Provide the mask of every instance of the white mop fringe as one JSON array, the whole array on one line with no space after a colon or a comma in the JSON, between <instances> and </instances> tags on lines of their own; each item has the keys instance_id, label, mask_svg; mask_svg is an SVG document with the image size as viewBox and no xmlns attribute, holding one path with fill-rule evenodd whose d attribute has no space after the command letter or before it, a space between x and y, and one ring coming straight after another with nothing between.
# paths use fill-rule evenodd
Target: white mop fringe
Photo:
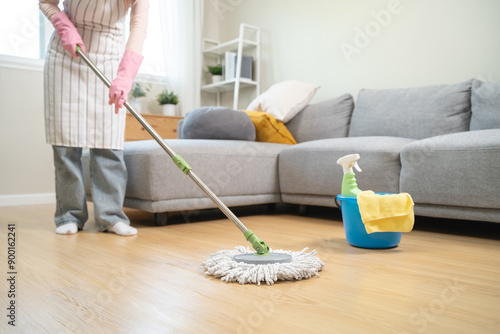
<instances>
[{"instance_id":1,"label":"white mop fringe","mask_svg":"<svg viewBox=\"0 0 500 334\"><path fill-rule=\"evenodd\" d=\"M292 256L292 262L288 263L262 264L249 264L242 262L237 262L232 259L234 255L246 253L255 253L247 247L238 246L233 250L221 250L210 255L202 264L206 270L205 274L213 276L227 282L237 282L241 284L251 283L260 285L260 282L265 282L268 286L278 281L291 280L300 280L314 276L319 277L318 272L323 269L324 263L318 258L314 256L318 253L314 250L306 254L308 248L304 248L302 251L298 252L279 250L273 250L272 253L285 253Z\"/></svg>"}]
</instances>

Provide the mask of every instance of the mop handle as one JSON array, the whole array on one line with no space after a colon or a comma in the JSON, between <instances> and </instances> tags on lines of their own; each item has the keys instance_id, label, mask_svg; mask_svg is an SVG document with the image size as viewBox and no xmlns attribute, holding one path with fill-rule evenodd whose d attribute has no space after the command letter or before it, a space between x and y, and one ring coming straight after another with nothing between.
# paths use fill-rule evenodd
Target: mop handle
<instances>
[{"instance_id":1,"label":"mop handle","mask_svg":"<svg viewBox=\"0 0 500 334\"><path fill-rule=\"evenodd\" d=\"M229 219L244 233L248 230L246 227L233 213L203 182L191 169L187 163L168 146L161 136L157 133L145 119L131 107L127 101L125 101L124 105L128 110L167 153L181 170L192 179ZM81 50L78 46L76 52L104 83L109 88L112 84L105 76L90 60Z\"/></svg>"}]
</instances>

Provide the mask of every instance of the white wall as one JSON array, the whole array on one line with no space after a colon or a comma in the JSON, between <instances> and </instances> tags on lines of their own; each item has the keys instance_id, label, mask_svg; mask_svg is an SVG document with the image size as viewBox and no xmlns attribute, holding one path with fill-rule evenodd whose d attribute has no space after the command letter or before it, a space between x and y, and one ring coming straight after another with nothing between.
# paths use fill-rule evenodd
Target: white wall
<instances>
[{"instance_id":1,"label":"white wall","mask_svg":"<svg viewBox=\"0 0 500 334\"><path fill-rule=\"evenodd\" d=\"M54 176L51 146L45 143L45 137L43 107L43 74L41 70L34 70L16 69L0 66L0 101L1 105L0 114L0 204L12 202L5 196L29 194L38 194L27 198L21 198L20 200L32 201L36 202L40 197L47 198L44 194L54 193Z\"/></svg>"},{"instance_id":2,"label":"white wall","mask_svg":"<svg viewBox=\"0 0 500 334\"><path fill-rule=\"evenodd\" d=\"M355 97L361 88L390 88L461 82L474 77L500 82L500 39L497 34L500 30L500 0L307 0L218 0L220 10L217 16L204 19L211 22L217 21L222 41L237 37L239 24L243 22L262 27L262 82L264 90L274 83L285 80L295 79L322 85L312 102L322 101L349 92ZM346 58L340 46L350 44L355 52ZM214 7L215 0L206 0L205 5ZM378 23L373 13L378 16L382 24ZM363 39L363 35L368 36L369 40Z\"/></svg>"},{"instance_id":3,"label":"white wall","mask_svg":"<svg viewBox=\"0 0 500 334\"><path fill-rule=\"evenodd\" d=\"M494 0L317 0L219 0L205 0L205 37L224 41L237 37L240 22L262 27L262 74L263 91L276 82L293 79L315 83L321 86L312 102L318 102L346 93L356 94L362 88L388 88L459 82L474 77L500 82L500 39L497 35L500 30L500 1ZM1 101L0 120L0 203L13 195L54 193L54 179L51 147L45 143L43 112L43 75L41 71L13 69L0 66L0 97ZM355 29L377 28L373 15L391 6L395 12L386 26L372 32L373 37L367 46L360 45L358 54L353 54L349 62L340 49L341 42L355 46L362 42ZM212 105L216 102L212 95L202 94L202 104Z\"/></svg>"}]
</instances>

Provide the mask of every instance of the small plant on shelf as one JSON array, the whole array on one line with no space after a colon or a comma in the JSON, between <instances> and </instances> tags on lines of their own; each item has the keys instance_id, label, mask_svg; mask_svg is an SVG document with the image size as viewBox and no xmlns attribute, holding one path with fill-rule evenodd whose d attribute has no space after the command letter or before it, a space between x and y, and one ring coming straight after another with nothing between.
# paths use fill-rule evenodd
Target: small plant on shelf
<instances>
[{"instance_id":1,"label":"small plant on shelf","mask_svg":"<svg viewBox=\"0 0 500 334\"><path fill-rule=\"evenodd\" d=\"M131 104L134 109L139 113L142 113L142 104L140 100L141 97L145 97L147 92L150 90L150 85L146 86L138 82L134 82L132 89L130 92L131 100Z\"/></svg>"},{"instance_id":2,"label":"small plant on shelf","mask_svg":"<svg viewBox=\"0 0 500 334\"><path fill-rule=\"evenodd\" d=\"M209 72L213 75L222 75L222 66L218 65L216 66L208 66L208 68Z\"/></svg>"},{"instance_id":3,"label":"small plant on shelf","mask_svg":"<svg viewBox=\"0 0 500 334\"><path fill-rule=\"evenodd\" d=\"M150 89L150 87L149 86L145 87L140 83L139 82L135 82L132 89L130 93L132 97L133 98L137 98L146 96L146 91L147 93Z\"/></svg>"},{"instance_id":4,"label":"small plant on shelf","mask_svg":"<svg viewBox=\"0 0 500 334\"><path fill-rule=\"evenodd\" d=\"M175 105L179 103L178 96L172 91L173 92L168 92L168 90L164 90L157 95L157 101L160 105L171 104Z\"/></svg>"},{"instance_id":5,"label":"small plant on shelf","mask_svg":"<svg viewBox=\"0 0 500 334\"><path fill-rule=\"evenodd\" d=\"M163 115L172 116L176 116L176 105L178 104L179 100L177 95L172 91L170 92L166 89L165 89L157 95L157 101L162 107L162 113Z\"/></svg>"},{"instance_id":6,"label":"small plant on shelf","mask_svg":"<svg viewBox=\"0 0 500 334\"><path fill-rule=\"evenodd\" d=\"M216 65L218 66L208 66L208 71L211 73L212 77L212 81L213 83L217 83L222 81L222 66L220 65Z\"/></svg>"}]
</instances>

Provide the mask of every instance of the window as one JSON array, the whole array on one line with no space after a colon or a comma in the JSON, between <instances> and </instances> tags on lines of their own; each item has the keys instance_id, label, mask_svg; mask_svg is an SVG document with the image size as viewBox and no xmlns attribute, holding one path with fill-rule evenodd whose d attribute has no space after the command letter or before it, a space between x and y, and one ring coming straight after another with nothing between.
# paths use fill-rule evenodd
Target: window
<instances>
[{"instance_id":1,"label":"window","mask_svg":"<svg viewBox=\"0 0 500 334\"><path fill-rule=\"evenodd\" d=\"M161 0L150 0L150 6L148 18L148 22L147 35L143 47L143 53L144 59L140 69L139 74L141 81L159 81L163 82L166 75L165 59L163 43L164 39L162 32L162 25L160 3ZM128 24L130 20L128 16L125 20L125 38L128 38L129 27Z\"/></svg>"},{"instance_id":2,"label":"window","mask_svg":"<svg viewBox=\"0 0 500 334\"><path fill-rule=\"evenodd\" d=\"M9 9L0 11L0 63L9 66L20 66L41 69L43 64L40 60L45 59L46 49L50 37L54 30L52 25L39 9L37 1L29 0L17 0L10 3ZM159 0L150 0L150 5L147 35L143 49L144 60L139 72L141 81L163 82L166 75L163 43L161 14ZM128 38L129 16L125 20L125 38ZM58 6L62 9L62 3Z\"/></svg>"},{"instance_id":3,"label":"window","mask_svg":"<svg viewBox=\"0 0 500 334\"><path fill-rule=\"evenodd\" d=\"M52 33L53 29L52 25L39 10L38 4L33 1L19 0L11 2L8 9L0 11L0 54L4 55L34 59L43 59L45 55L45 49L49 38Z\"/></svg>"}]
</instances>

